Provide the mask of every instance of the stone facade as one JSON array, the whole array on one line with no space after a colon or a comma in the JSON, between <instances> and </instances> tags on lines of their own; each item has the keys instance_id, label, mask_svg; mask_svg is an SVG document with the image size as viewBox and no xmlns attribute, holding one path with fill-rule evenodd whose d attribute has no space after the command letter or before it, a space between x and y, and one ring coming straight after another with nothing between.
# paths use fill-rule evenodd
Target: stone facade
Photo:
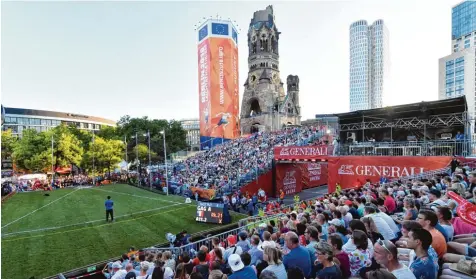
<instances>
[{"instance_id":1,"label":"stone facade","mask_svg":"<svg viewBox=\"0 0 476 279\"><path fill-rule=\"evenodd\" d=\"M299 77L291 75L287 76L287 94L285 94L284 85L280 77L279 64L279 46L278 42L280 33L276 27L272 6L268 6L266 9L255 12L250 24L248 32L248 39L249 55L248 62L249 72L248 77L244 85L245 87L242 101L241 114L241 126L243 134L253 133L259 131L273 131L281 129L285 125L295 125L300 124L299 87Z\"/></svg>"}]
</instances>

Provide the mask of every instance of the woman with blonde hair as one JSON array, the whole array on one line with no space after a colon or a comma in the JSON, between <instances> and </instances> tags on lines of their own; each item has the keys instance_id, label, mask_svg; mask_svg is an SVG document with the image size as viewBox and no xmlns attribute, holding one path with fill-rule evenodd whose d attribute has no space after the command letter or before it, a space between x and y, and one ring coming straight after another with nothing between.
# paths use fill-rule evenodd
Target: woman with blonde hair
<instances>
[{"instance_id":1,"label":"woman with blonde hair","mask_svg":"<svg viewBox=\"0 0 476 279\"><path fill-rule=\"evenodd\" d=\"M267 262L269 264L268 265L262 272L266 271L270 271L274 273L277 277L279 279L287 279L287 274L283 263L282 262L281 254L280 251L275 248L272 248L268 246L264 250L263 256L263 260Z\"/></svg>"}]
</instances>

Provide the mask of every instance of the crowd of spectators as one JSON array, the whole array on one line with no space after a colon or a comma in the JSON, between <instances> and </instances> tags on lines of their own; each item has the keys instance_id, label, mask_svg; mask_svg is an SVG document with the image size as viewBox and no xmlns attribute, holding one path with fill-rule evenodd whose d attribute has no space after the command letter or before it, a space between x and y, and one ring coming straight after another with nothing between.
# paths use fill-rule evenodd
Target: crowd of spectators
<instances>
[{"instance_id":1,"label":"crowd of spectators","mask_svg":"<svg viewBox=\"0 0 476 279\"><path fill-rule=\"evenodd\" d=\"M171 193L183 194L191 187L197 187L217 190L221 193L231 193L243 184L255 180L258 176L271 168L272 159L274 158L273 147L277 146L304 145L319 144L322 133L314 127L301 127L297 128L291 128L275 132L259 132L246 137L226 142L211 149L200 152L184 161L176 164L168 168L168 179ZM165 171L163 168L160 173L154 179L154 183L165 183Z\"/></svg>"},{"instance_id":2,"label":"crowd of spectators","mask_svg":"<svg viewBox=\"0 0 476 279\"><path fill-rule=\"evenodd\" d=\"M372 279L401 278L436 279L473 278L476 274L476 227L464 221L457 213L458 202L446 194L451 191L471 202L476 195L476 172L458 168L452 175L442 174L431 178L408 182L368 183L361 188L326 195L315 200L300 202L292 209L279 209L280 217L260 224L257 228L244 229L235 235L231 234L224 239L212 238L209 244L195 247L198 251L191 249L179 249L175 256L170 252L158 253L139 251L123 256L123 260L109 265L109 270L105 272L112 278L145 278L149 279L192 278L294 279L307 278L332 279L349 278L367 278Z\"/></svg>"}]
</instances>

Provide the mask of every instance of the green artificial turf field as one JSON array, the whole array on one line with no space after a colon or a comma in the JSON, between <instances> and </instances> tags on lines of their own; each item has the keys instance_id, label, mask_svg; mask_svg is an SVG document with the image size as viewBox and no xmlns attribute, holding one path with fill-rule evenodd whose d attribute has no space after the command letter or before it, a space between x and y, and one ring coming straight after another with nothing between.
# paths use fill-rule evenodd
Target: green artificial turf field
<instances>
[{"instance_id":1,"label":"green artificial turf field","mask_svg":"<svg viewBox=\"0 0 476 279\"><path fill-rule=\"evenodd\" d=\"M196 204L184 204L184 197L161 195L127 185L118 184L85 189L65 189L49 192L50 196L44 196L44 192L18 193L2 204L1 238L2 278L41 278L119 256L131 246L138 248L148 247L166 241L165 236L166 232L177 233L185 228L190 234L214 228L214 225L195 222ZM109 194L114 202L115 223L106 223L105 216L104 201ZM232 215L234 223L244 216Z\"/></svg>"}]
</instances>

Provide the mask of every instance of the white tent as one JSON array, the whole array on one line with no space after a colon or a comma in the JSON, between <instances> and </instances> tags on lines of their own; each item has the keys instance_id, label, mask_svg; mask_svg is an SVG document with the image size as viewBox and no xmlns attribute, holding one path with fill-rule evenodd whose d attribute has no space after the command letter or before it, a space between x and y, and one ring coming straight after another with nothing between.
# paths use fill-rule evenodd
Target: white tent
<instances>
[{"instance_id":1,"label":"white tent","mask_svg":"<svg viewBox=\"0 0 476 279\"><path fill-rule=\"evenodd\" d=\"M18 180L32 180L36 179L43 180L47 180L47 175L45 174L25 174L27 175L23 175L19 177L18 176Z\"/></svg>"}]
</instances>

